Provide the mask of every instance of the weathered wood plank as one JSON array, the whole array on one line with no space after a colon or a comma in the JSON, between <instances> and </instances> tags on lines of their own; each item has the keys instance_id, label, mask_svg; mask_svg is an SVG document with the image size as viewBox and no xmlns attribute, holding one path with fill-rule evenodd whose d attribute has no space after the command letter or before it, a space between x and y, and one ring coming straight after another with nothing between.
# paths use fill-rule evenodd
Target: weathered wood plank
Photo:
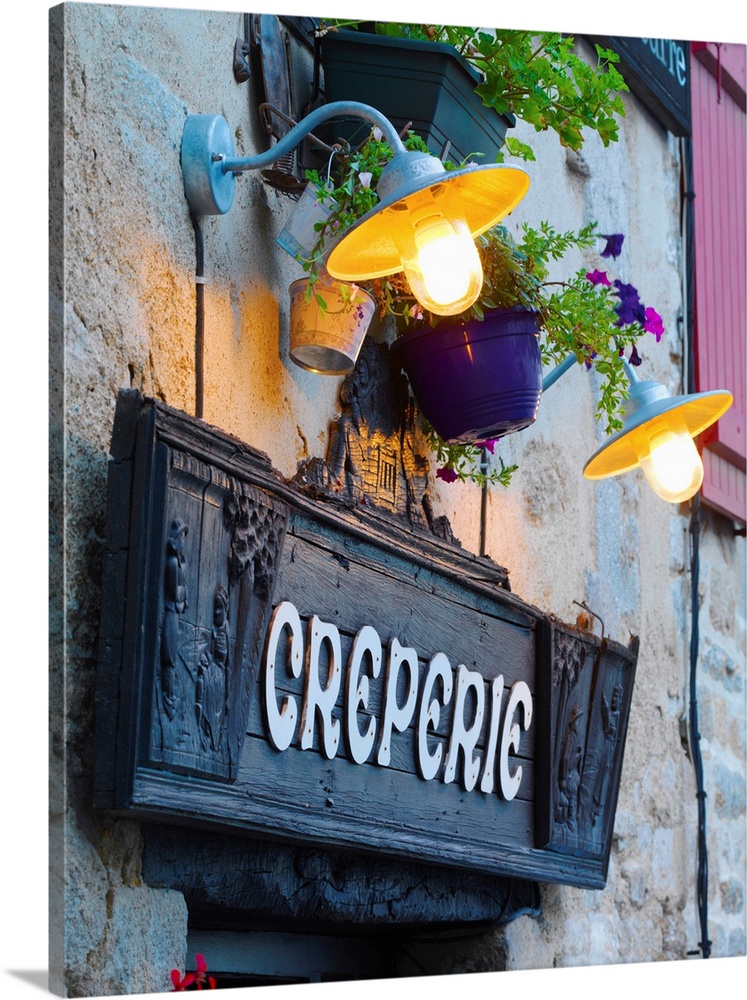
<instances>
[{"instance_id":1,"label":"weathered wood plank","mask_svg":"<svg viewBox=\"0 0 747 1000\"><path fill-rule=\"evenodd\" d=\"M527 614L519 624L514 614L495 600L491 606L461 585L398 560L399 566L391 557L372 572L364 562L340 555L323 546L323 535L312 543L294 534L294 519L288 540L289 555L283 561L276 586L276 599L286 599L295 604L303 618L314 612L349 633L366 624L375 624L384 617L386 624L385 640L393 634L404 645L413 647L425 657L439 651L446 652L454 666L462 662L470 668L479 668L488 679L502 672L510 685L532 655L533 621ZM444 648L434 647L434 637L441 637L440 647Z\"/></svg>"},{"instance_id":2,"label":"weathered wood plank","mask_svg":"<svg viewBox=\"0 0 747 1000\"><path fill-rule=\"evenodd\" d=\"M519 912L536 912L539 906L537 885L524 879L513 879L377 855L376 859L358 851L311 850L257 839L165 825L144 824L143 876L150 885L174 888L184 893L192 920L224 925L239 922L244 926L277 926L301 929L310 924L315 932L342 927L415 929L437 925L495 924L512 920Z\"/></svg>"},{"instance_id":3,"label":"weathered wood plank","mask_svg":"<svg viewBox=\"0 0 747 1000\"><path fill-rule=\"evenodd\" d=\"M440 839L442 825L437 826L438 838L432 839L404 824L392 824L380 835L362 838L359 823L354 824L330 809L309 807L297 802L278 804L276 799L255 798L245 789L241 792L234 786L204 787L204 779L170 776L152 771L138 770L130 815L146 819L156 809L165 821L190 823L198 827L223 822L228 829L259 835L271 828L279 843L312 843L307 829L313 824L316 843L347 850L367 850L373 853L483 871L498 875L535 879L592 888L602 888L605 883L597 860L506 844L497 849L495 836L490 844L491 850L485 854L485 844L461 837L452 840ZM198 815L192 806L197 796L202 806Z\"/></svg>"},{"instance_id":4,"label":"weathered wood plank","mask_svg":"<svg viewBox=\"0 0 747 1000\"><path fill-rule=\"evenodd\" d=\"M498 605L500 615L507 621L513 621L520 627L530 628L534 620L541 616L540 612L510 596L505 590L501 590L501 601L496 605L496 584L489 564L481 565L465 558L461 549L453 549L461 557L451 564L443 560L443 552L425 535L420 539L414 539L411 532L401 544L388 545L372 531L367 534L350 530L351 526L344 521L332 522L315 517L316 511L298 507L288 531L294 538L325 550L344 568L349 561L388 575L395 579L411 580L422 592L453 597L456 593L469 601L470 606L495 614ZM414 558L419 547L420 560ZM343 523L346 530L339 531Z\"/></svg>"},{"instance_id":5,"label":"weathered wood plank","mask_svg":"<svg viewBox=\"0 0 747 1000\"><path fill-rule=\"evenodd\" d=\"M495 793L487 795L475 789L467 793L456 781L445 785L439 778L428 782L427 789L416 775L394 769L338 762L329 762L317 753L291 749L278 756L263 739L248 739L238 779L251 786L257 799L274 798L284 805L303 800L304 810L321 811L334 816L336 822L346 821L371 824L373 816L381 832L376 839L385 840L390 831L406 829L427 831L435 839L452 835L486 845L496 841L520 844L533 843L533 814L531 800L504 801Z\"/></svg>"}]
</instances>

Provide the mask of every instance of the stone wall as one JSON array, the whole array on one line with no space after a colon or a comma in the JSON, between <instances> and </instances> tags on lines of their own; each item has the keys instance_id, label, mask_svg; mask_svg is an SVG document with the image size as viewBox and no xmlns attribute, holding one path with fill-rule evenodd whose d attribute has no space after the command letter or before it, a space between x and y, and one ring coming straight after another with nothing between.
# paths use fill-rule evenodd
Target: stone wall
<instances>
[{"instance_id":1,"label":"stone wall","mask_svg":"<svg viewBox=\"0 0 747 1000\"><path fill-rule=\"evenodd\" d=\"M60 48L62 76L52 79L52 135L60 154L57 192L64 203L51 254L65 265L52 289L52 486L64 502L53 525L52 554L64 562L65 590L52 612L53 660L52 681L52 987L75 996L167 990L169 969L185 967L187 911L180 893L150 888L141 878L139 826L92 812L93 710L108 447L116 393L129 386L192 413L194 406L195 239L182 187L179 153L184 118L191 112L221 113L233 127L239 152L265 148L256 117L256 79L238 86L230 68L234 40L244 32L240 13L72 4L52 12L53 46ZM582 480L581 468L603 437L595 421L595 378L580 368L566 375L544 396L535 426L500 443L501 457L520 466L510 490L490 492L486 548L495 561L507 566L517 595L571 622L582 600L603 620L606 633L620 641L640 635L640 654L608 884L602 892L544 886L541 918L524 917L481 941L438 951L427 971L459 972L683 959L700 941L695 908L696 806L693 771L681 738L688 705L689 555L688 512L660 503L637 474L595 485ZM336 410L338 380L308 374L288 361L287 287L301 268L273 243L293 203L251 174L238 179L236 202L228 216L205 219L206 420L266 452L282 475L292 476L300 461L325 454L328 425ZM537 152L530 193L509 224L548 218L560 229L597 219L603 232L625 232L625 249L616 272L661 312L668 333L643 351L646 374L681 392L679 145L630 97L620 142L606 150L589 138L581 156L565 152L553 137L528 135ZM705 512L701 547L701 730L708 796L711 935L715 956L744 954L745 550L730 521ZM439 484L436 501L467 549L478 550L480 497L476 487Z\"/></svg>"},{"instance_id":2,"label":"stone wall","mask_svg":"<svg viewBox=\"0 0 747 1000\"><path fill-rule=\"evenodd\" d=\"M744 767L746 751L745 734L745 602L744 581L745 547L744 537L734 537L729 523L718 517L706 515L703 520L701 539L701 576L698 594L700 604L701 648L698 675L698 705L707 807L709 858L709 888L708 899L709 929L716 955L747 955L745 905L745 852L744 833L746 809Z\"/></svg>"}]
</instances>

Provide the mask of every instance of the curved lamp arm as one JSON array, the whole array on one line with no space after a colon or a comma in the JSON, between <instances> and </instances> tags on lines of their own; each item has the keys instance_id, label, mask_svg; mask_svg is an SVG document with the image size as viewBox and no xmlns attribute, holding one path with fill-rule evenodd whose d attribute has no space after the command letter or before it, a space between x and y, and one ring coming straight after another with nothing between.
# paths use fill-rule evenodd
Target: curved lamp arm
<instances>
[{"instance_id":1,"label":"curved lamp arm","mask_svg":"<svg viewBox=\"0 0 747 1000\"><path fill-rule=\"evenodd\" d=\"M565 357L563 361L550 371L543 380L542 387L543 392L549 388L564 375L567 371L571 369L577 361L576 355L572 353ZM627 359L623 357L623 367L631 386L640 381L640 379L634 367L630 365Z\"/></svg>"},{"instance_id":2,"label":"curved lamp arm","mask_svg":"<svg viewBox=\"0 0 747 1000\"><path fill-rule=\"evenodd\" d=\"M380 128L384 138L396 153L404 151L404 146L393 124L378 110L368 105L353 101L337 101L320 107L311 112L298 123L270 149L265 152L250 157L227 159L223 164L223 171L239 172L265 167L290 152L311 132L320 124L334 117L347 116L356 116Z\"/></svg>"},{"instance_id":3,"label":"curved lamp arm","mask_svg":"<svg viewBox=\"0 0 747 1000\"><path fill-rule=\"evenodd\" d=\"M404 271L416 298L430 312L450 316L466 310L478 297L484 276L473 238L503 219L525 195L530 177L519 168L502 164L469 165L448 171L442 162L429 152L406 149L393 124L375 108L355 101L340 101L325 105L309 114L268 151L248 157L235 157L231 132L225 119L217 115L191 115L186 120L182 137L181 158L186 197L192 216L225 214L232 206L237 174L269 165L293 149L322 122L339 115L355 116L379 127L393 154L383 168L377 186L378 203L348 228L331 249L325 267L338 280L357 282Z\"/></svg>"},{"instance_id":4,"label":"curved lamp arm","mask_svg":"<svg viewBox=\"0 0 747 1000\"><path fill-rule=\"evenodd\" d=\"M542 387L543 393L549 388L563 375L576 364L577 360L576 355L571 353L559 364L548 373L543 380Z\"/></svg>"},{"instance_id":5,"label":"curved lamp arm","mask_svg":"<svg viewBox=\"0 0 747 1000\"><path fill-rule=\"evenodd\" d=\"M190 115L186 120L182 137L181 158L186 197L192 213L197 216L224 214L229 211L233 200L236 175L249 170L260 169L270 165L294 149L320 124L332 118L344 115L358 117L381 129L384 138L396 154L404 152L405 148L393 124L375 108L356 101L338 101L323 106L313 111L296 125L269 150L249 157L236 157L231 132L225 119L218 115Z\"/></svg>"}]
</instances>

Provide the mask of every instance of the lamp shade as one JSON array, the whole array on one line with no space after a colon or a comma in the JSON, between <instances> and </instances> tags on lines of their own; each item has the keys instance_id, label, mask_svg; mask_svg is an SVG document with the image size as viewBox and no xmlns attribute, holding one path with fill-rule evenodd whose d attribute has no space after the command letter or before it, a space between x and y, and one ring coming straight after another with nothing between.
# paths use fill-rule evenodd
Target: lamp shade
<instances>
[{"instance_id":1,"label":"lamp shade","mask_svg":"<svg viewBox=\"0 0 747 1000\"><path fill-rule=\"evenodd\" d=\"M521 201L529 188L529 177L521 168L505 165L473 165L449 171L432 155L406 151L394 157L383 171L378 186L380 202L346 231L330 253L326 263L329 273L340 280L357 281L386 276L404 270L402 248L420 228L434 220L462 220L472 237L480 235L501 220Z\"/></svg>"},{"instance_id":2,"label":"lamp shade","mask_svg":"<svg viewBox=\"0 0 747 1000\"><path fill-rule=\"evenodd\" d=\"M584 477L590 480L598 480L627 472L641 465L655 492L669 502L682 502L697 492L702 480L702 462L691 440L721 417L733 403L732 394L724 389L672 397L660 383L636 381L632 384L627 416L622 429L614 435L589 459L584 468Z\"/></svg>"}]
</instances>

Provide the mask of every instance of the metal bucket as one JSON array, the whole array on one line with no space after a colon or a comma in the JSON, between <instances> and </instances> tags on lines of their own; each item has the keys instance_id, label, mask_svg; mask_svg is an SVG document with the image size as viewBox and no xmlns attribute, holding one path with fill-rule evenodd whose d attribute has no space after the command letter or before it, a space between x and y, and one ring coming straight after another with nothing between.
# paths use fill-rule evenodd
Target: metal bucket
<instances>
[{"instance_id":1,"label":"metal bucket","mask_svg":"<svg viewBox=\"0 0 747 1000\"><path fill-rule=\"evenodd\" d=\"M297 365L311 372L328 375L344 375L353 370L364 338L376 309L375 301L369 293L355 285L331 280L327 283L318 281L309 293L309 280L303 277L290 284L290 357ZM316 295L323 297L326 308L321 307Z\"/></svg>"},{"instance_id":2,"label":"metal bucket","mask_svg":"<svg viewBox=\"0 0 747 1000\"><path fill-rule=\"evenodd\" d=\"M277 244L294 258L309 259L318 239L319 234L315 226L326 221L332 213L337 204L332 199L323 204L318 201L313 185L307 184L291 215L287 220L283 229L276 239ZM325 238L324 252L326 253L337 240L328 235Z\"/></svg>"}]
</instances>

